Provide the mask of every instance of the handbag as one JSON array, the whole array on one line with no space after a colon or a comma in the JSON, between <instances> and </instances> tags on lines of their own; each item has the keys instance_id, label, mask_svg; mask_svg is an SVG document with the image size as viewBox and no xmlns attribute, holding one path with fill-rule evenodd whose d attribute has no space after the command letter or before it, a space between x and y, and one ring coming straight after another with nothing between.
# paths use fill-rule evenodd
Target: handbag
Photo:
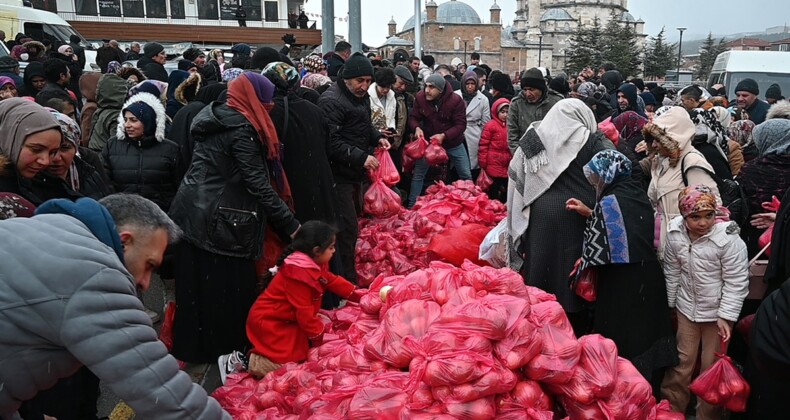
<instances>
[{"instance_id":1,"label":"handbag","mask_svg":"<svg viewBox=\"0 0 790 420\"><path fill-rule=\"evenodd\" d=\"M746 299L755 299L759 300L763 299L767 288L767 285L764 280L766 270L768 264L768 260L758 260L758 258L764 254L771 244L770 241L766 246L762 248L758 254L750 260L748 265L749 275L749 292Z\"/></svg>"}]
</instances>

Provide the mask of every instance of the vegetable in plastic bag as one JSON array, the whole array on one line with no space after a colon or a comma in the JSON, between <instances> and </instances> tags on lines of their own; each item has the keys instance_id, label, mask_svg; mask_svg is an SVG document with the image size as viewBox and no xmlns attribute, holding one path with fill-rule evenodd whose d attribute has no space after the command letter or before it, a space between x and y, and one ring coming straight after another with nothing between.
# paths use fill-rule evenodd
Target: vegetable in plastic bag
<instances>
[{"instance_id":1,"label":"vegetable in plastic bag","mask_svg":"<svg viewBox=\"0 0 790 420\"><path fill-rule=\"evenodd\" d=\"M620 419L639 419L648 418L656 404L650 385L633 365L626 359L619 357L617 363L617 379L615 387L610 397L605 400L600 401L599 405L608 413L611 418Z\"/></svg>"},{"instance_id":2,"label":"vegetable in plastic bag","mask_svg":"<svg viewBox=\"0 0 790 420\"><path fill-rule=\"evenodd\" d=\"M486 171L481 169L480 173L477 179L476 184L482 191L486 191L493 185L493 181L490 176L486 172Z\"/></svg>"},{"instance_id":3,"label":"vegetable in plastic bag","mask_svg":"<svg viewBox=\"0 0 790 420\"><path fill-rule=\"evenodd\" d=\"M393 162L388 150L381 148L376 148L374 153L375 157L379 162L379 167L373 171L375 179L380 179L388 186L393 186L400 181L400 176L396 167Z\"/></svg>"},{"instance_id":4,"label":"vegetable in plastic bag","mask_svg":"<svg viewBox=\"0 0 790 420\"><path fill-rule=\"evenodd\" d=\"M372 184L364 196L364 211L373 216L379 218L386 218L396 215L402 210L401 201L401 197L380 179L376 179Z\"/></svg>"},{"instance_id":5,"label":"vegetable in plastic bag","mask_svg":"<svg viewBox=\"0 0 790 420\"><path fill-rule=\"evenodd\" d=\"M580 338L581 353L580 360L570 380L566 383L550 388L582 404L590 404L599 399L607 398L611 395L616 383L618 368L618 361L617 348L613 341L595 333Z\"/></svg>"},{"instance_id":6,"label":"vegetable in plastic bag","mask_svg":"<svg viewBox=\"0 0 790 420\"><path fill-rule=\"evenodd\" d=\"M682 413L673 411L671 405L668 400L662 400L656 405L655 410L655 417L651 414L650 418L655 418L655 420L685 420L686 416Z\"/></svg>"},{"instance_id":7,"label":"vegetable in plastic bag","mask_svg":"<svg viewBox=\"0 0 790 420\"><path fill-rule=\"evenodd\" d=\"M409 399L408 395L400 389L364 387L355 394L350 404L349 413L349 418L364 420L399 420L401 417L401 413Z\"/></svg>"},{"instance_id":8,"label":"vegetable in plastic bag","mask_svg":"<svg viewBox=\"0 0 790 420\"><path fill-rule=\"evenodd\" d=\"M404 157L408 157L415 161L420 159L424 157L426 152L426 148L428 147L428 143L424 137L419 137L405 146L403 151Z\"/></svg>"},{"instance_id":9,"label":"vegetable in plastic bag","mask_svg":"<svg viewBox=\"0 0 790 420\"><path fill-rule=\"evenodd\" d=\"M485 265L487 263L478 259L480 244L492 228L477 224L468 224L457 228L448 228L433 237L430 242L428 250L439 257L439 258L456 266L461 266L465 260L469 260L478 265Z\"/></svg>"},{"instance_id":10,"label":"vegetable in plastic bag","mask_svg":"<svg viewBox=\"0 0 790 420\"><path fill-rule=\"evenodd\" d=\"M556 385L567 382L572 376L575 368L579 361L581 353L581 348L575 336L565 313L559 303L550 301L537 304L532 306L531 318L538 324L542 339L542 345L541 352L530 361L523 370L529 379Z\"/></svg>"},{"instance_id":11,"label":"vegetable in plastic bag","mask_svg":"<svg viewBox=\"0 0 790 420\"><path fill-rule=\"evenodd\" d=\"M513 370L518 369L526 365L536 356L541 353L542 347L541 336L535 325L528 319L524 318L519 320L511 333L506 337L494 345L494 353L502 364L508 368Z\"/></svg>"},{"instance_id":12,"label":"vegetable in plastic bag","mask_svg":"<svg viewBox=\"0 0 790 420\"><path fill-rule=\"evenodd\" d=\"M408 367L413 357L413 353L408 347L403 345L403 339L408 336L419 338L425 335L429 327L439 316L441 309L436 303L416 300L408 300L389 309L386 313L379 328L375 331L365 345L364 353L375 360L381 360L393 366L400 368Z\"/></svg>"},{"instance_id":13,"label":"vegetable in plastic bag","mask_svg":"<svg viewBox=\"0 0 790 420\"><path fill-rule=\"evenodd\" d=\"M432 139L429 146L425 150L425 158L428 165L433 166L438 166L448 162L449 158L444 148L438 140Z\"/></svg>"},{"instance_id":14,"label":"vegetable in plastic bag","mask_svg":"<svg viewBox=\"0 0 790 420\"><path fill-rule=\"evenodd\" d=\"M460 420L489 420L494 418L496 414L496 409L494 397L485 398L463 403L447 403L445 406L446 413L451 415Z\"/></svg>"},{"instance_id":15,"label":"vegetable in plastic bag","mask_svg":"<svg viewBox=\"0 0 790 420\"><path fill-rule=\"evenodd\" d=\"M721 352L715 354L719 359L691 383L689 389L703 400L713 405L725 406L729 411L744 412L750 391L750 386L734 365L730 357L725 354L725 345L722 341Z\"/></svg>"},{"instance_id":16,"label":"vegetable in plastic bag","mask_svg":"<svg viewBox=\"0 0 790 420\"><path fill-rule=\"evenodd\" d=\"M530 308L528 300L512 296L489 294L475 301L453 307L445 308L441 316L432 326L432 330L450 331L466 335L476 334L492 340L503 340L515 327L517 322L529 313Z\"/></svg>"}]
</instances>

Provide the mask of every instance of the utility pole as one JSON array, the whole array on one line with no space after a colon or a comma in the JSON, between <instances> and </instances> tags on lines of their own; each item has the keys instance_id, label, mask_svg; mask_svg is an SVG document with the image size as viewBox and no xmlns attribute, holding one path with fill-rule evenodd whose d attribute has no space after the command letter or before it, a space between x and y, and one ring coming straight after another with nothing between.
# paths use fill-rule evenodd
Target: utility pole
<instances>
[{"instance_id":1,"label":"utility pole","mask_svg":"<svg viewBox=\"0 0 790 420\"><path fill-rule=\"evenodd\" d=\"M683 32L688 28L682 27L678 27L677 30L679 30L680 34L679 44L678 49L677 68L677 72L676 74L677 78L676 80L679 84L680 80L681 56L682 48L682 46Z\"/></svg>"}]
</instances>

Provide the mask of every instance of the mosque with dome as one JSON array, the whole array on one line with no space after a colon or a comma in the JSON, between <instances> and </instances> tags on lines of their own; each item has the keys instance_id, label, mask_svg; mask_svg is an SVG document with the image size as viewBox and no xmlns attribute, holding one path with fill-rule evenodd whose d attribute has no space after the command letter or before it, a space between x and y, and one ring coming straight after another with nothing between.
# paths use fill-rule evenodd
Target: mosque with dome
<instances>
[{"instance_id":1,"label":"mosque with dome","mask_svg":"<svg viewBox=\"0 0 790 420\"><path fill-rule=\"evenodd\" d=\"M496 0L489 9L489 18L485 22L472 7L462 1L448 0L438 5L434 0L427 0L422 16L423 55L429 54L435 57L437 63L469 62L469 56L473 51L481 54L481 61L516 78L522 70L532 67L548 67L553 73L564 69L569 40L574 31L581 26L591 25L596 16L604 27L613 15L619 17L619 22L624 25L631 25L643 41L647 37L644 33L644 21L635 19L628 11L627 0L498 0L503 1L517 1L516 16L511 25L505 26L501 19L501 9ZM414 17L412 16L399 28L394 19L389 22L389 38L379 49L383 56L392 57L397 52L414 55Z\"/></svg>"}]
</instances>

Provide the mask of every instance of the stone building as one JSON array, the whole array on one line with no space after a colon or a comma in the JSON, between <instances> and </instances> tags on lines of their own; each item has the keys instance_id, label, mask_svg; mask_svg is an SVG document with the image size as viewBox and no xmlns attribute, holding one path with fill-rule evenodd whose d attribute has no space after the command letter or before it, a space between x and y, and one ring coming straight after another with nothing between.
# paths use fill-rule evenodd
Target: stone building
<instances>
[{"instance_id":1,"label":"stone building","mask_svg":"<svg viewBox=\"0 0 790 420\"><path fill-rule=\"evenodd\" d=\"M477 51L481 56L481 61L510 74L515 79L522 70L532 67L547 67L554 73L564 69L569 38L580 25L591 25L596 16L603 27L607 24L613 12L622 24L633 25L635 31L644 41L644 21L635 19L627 10L627 0L508 0L517 2L516 16L512 24L504 28L501 19L501 10L496 0L489 10L489 18L485 22L472 7L462 1L450 0L437 5L434 0L429 0L423 13L423 54L433 55L438 63L469 62L469 54ZM399 31L394 20L389 21L389 38L380 48L381 54L391 57L397 50L413 56L414 20L412 16Z\"/></svg>"}]
</instances>

